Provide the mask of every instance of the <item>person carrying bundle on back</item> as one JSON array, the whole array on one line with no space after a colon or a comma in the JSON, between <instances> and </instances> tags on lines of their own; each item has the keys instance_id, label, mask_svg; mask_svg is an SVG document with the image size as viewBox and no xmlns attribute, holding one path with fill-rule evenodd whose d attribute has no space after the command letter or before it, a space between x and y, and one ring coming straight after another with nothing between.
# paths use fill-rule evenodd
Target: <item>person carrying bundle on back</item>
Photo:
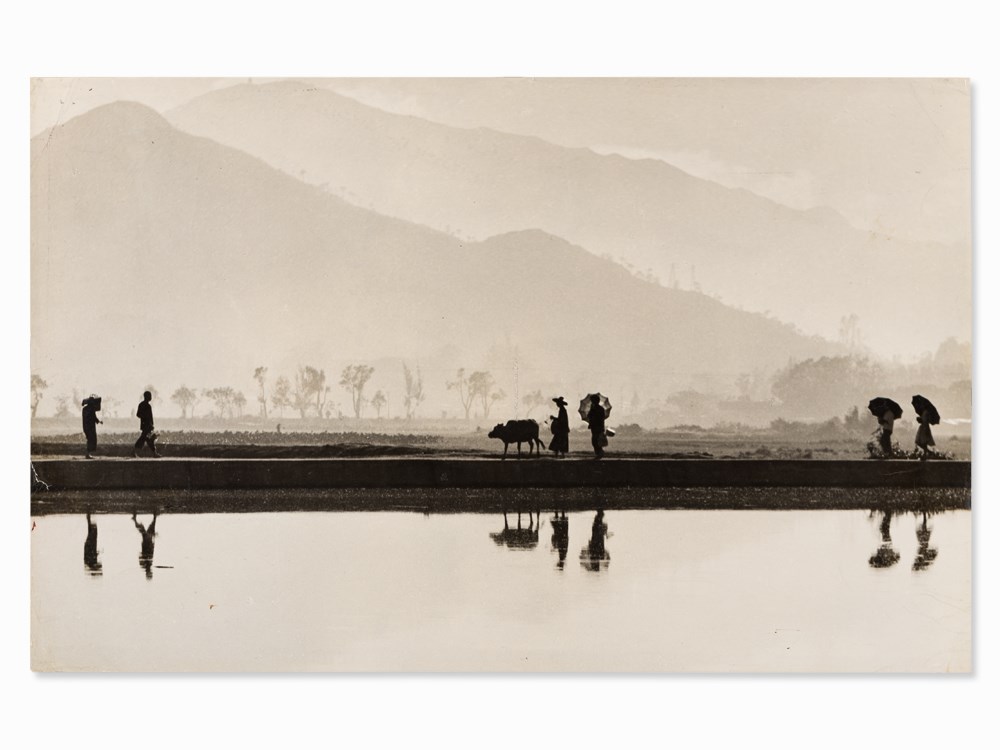
<instances>
[{"instance_id":1,"label":"person carrying bundle on back","mask_svg":"<svg viewBox=\"0 0 1000 750\"><path fill-rule=\"evenodd\" d=\"M86 459L92 459L97 447L97 438L96 425L103 422L97 417L97 413L101 408L101 397L92 395L82 401L82 419L83 431L86 437Z\"/></svg>"}]
</instances>

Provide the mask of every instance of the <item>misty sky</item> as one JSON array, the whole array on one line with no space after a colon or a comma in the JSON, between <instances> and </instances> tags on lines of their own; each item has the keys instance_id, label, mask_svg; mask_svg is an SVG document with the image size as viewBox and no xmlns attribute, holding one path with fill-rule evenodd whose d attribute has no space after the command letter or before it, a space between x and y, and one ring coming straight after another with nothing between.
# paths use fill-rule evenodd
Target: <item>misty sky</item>
<instances>
[{"instance_id":1,"label":"misty sky","mask_svg":"<svg viewBox=\"0 0 1000 750\"><path fill-rule=\"evenodd\" d=\"M638 158L659 158L692 174L729 187L743 188L794 208L830 207L856 227L912 240L969 244L971 234L971 158L970 87L962 79L496 79L310 79L310 83L327 87L381 109L463 127L485 127L542 138L553 143ZM32 80L32 136L94 107L118 100L135 100L163 113L211 90L243 83L249 79L51 79Z\"/></svg>"}]
</instances>

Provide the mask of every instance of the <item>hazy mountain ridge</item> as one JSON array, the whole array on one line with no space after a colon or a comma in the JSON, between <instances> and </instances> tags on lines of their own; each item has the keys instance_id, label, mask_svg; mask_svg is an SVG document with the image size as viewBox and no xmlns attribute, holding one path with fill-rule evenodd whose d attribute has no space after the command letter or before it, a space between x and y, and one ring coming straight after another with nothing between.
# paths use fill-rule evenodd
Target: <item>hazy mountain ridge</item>
<instances>
[{"instance_id":1,"label":"hazy mountain ridge","mask_svg":"<svg viewBox=\"0 0 1000 750\"><path fill-rule=\"evenodd\" d=\"M458 128L378 110L323 88L291 81L262 85L240 85L212 92L166 114L180 128L247 151L279 169L374 210L459 234L484 237L517 228L539 227L599 254L625 256L640 269L651 268L667 284L672 271L684 286L699 285L731 303L773 312L805 329L835 335L841 316L857 312L871 345L887 351L924 351L951 334L968 339L972 315L965 305L942 307L913 327L907 304L894 295L876 292L869 280L881 274L895 280L896 294L923 294L937 289L943 298L967 296L971 281L969 252L928 243L908 243L856 229L832 209L794 210L740 188L729 188L694 177L659 160L598 154L588 149L556 146L535 137L509 134L487 128ZM836 287L836 294L816 295L812 283L817 277Z\"/></svg>"},{"instance_id":2,"label":"hazy mountain ridge","mask_svg":"<svg viewBox=\"0 0 1000 750\"><path fill-rule=\"evenodd\" d=\"M286 175L237 150L175 130L162 117L140 105L124 103L100 107L34 139L32 157L32 369L88 390L106 383L163 381L208 386L248 380L254 366L268 363L275 375L302 363L335 369L333 363L395 356L436 368L434 388L457 366L479 367L490 352L510 364L503 346L520 359L521 392L546 384L573 383L579 376L665 392L710 374L729 383L737 372L782 366L787 360L837 351L834 344L796 334L789 325L729 308L701 294L667 289L637 279L623 268L539 230L508 233L472 244L433 230L359 208Z\"/></svg>"},{"instance_id":3,"label":"hazy mountain ridge","mask_svg":"<svg viewBox=\"0 0 1000 750\"><path fill-rule=\"evenodd\" d=\"M454 127L489 126L504 132L533 135L564 146L587 146L598 152L660 159L698 177L733 187L741 186L795 208L830 205L858 228L900 238L958 244L967 252L970 245L970 89L968 80L874 79L478 78L448 79L418 78L310 79L310 81L386 111L415 115Z\"/></svg>"}]
</instances>

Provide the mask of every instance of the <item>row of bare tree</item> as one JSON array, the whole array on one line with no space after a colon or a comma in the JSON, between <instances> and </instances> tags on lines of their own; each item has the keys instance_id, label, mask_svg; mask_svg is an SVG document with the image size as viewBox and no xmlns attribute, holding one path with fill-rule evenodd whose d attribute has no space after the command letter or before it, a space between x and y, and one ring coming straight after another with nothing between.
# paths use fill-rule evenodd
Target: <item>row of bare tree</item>
<instances>
[{"instance_id":1,"label":"row of bare tree","mask_svg":"<svg viewBox=\"0 0 1000 750\"><path fill-rule=\"evenodd\" d=\"M303 419L311 415L328 418L334 415L328 402L331 389L324 370L309 366L300 366L292 380L282 374L270 383L268 379L268 367L261 366L254 369L254 378L258 384L258 400L261 416L266 418L269 413L268 404L282 416L285 408L297 410ZM376 411L376 416L380 418L388 403L388 398L384 391L378 390L370 398L365 395L365 389L375 370L373 366L362 364L352 364L344 367L338 384L350 394L352 408L355 418L361 418L367 405L371 405ZM422 376L418 367L414 372L404 361L403 366L404 396L403 402L406 418L413 418L425 398Z\"/></svg>"},{"instance_id":2,"label":"row of bare tree","mask_svg":"<svg viewBox=\"0 0 1000 750\"><path fill-rule=\"evenodd\" d=\"M328 418L334 416L329 400L331 389L324 370L308 365L299 367L292 379L283 374L270 381L266 365L255 368L253 377L258 386L257 398L259 415L266 418L275 410L282 418L286 409L297 411L301 418L313 417ZM466 368L459 368L455 379L446 383L447 389L457 392L466 420L476 415L487 419L493 406L507 397L488 370L478 370L467 373ZM193 418L197 407L206 399L214 405L212 413L220 418L242 418L245 414L248 400L244 393L230 386L196 389L183 384L170 395L170 400L180 408L182 418ZM350 404L355 418L361 418L369 405L378 419L388 406L388 396L381 388L369 397L365 390L375 371L373 365L352 364L344 368L338 384L351 396ZM414 418L425 397L423 380L419 367L412 369L404 362L402 366L403 384L403 405L406 418ZM31 374L31 411L34 418L48 384L40 375ZM69 417L80 400L80 394L75 391L72 396L58 396L55 417ZM539 389L526 395L521 401L529 413L548 402ZM105 412L116 418L121 400L105 397ZM157 388L148 384L145 389L152 392L154 405L161 402Z\"/></svg>"}]
</instances>

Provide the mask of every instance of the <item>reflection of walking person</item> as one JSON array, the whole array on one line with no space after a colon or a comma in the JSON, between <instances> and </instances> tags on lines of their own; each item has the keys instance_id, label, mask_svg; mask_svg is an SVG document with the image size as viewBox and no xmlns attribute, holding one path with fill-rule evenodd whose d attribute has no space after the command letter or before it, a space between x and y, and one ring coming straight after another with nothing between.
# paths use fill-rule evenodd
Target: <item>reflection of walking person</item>
<instances>
[{"instance_id":1,"label":"reflection of walking person","mask_svg":"<svg viewBox=\"0 0 1000 750\"><path fill-rule=\"evenodd\" d=\"M86 458L91 459L97 447L97 438L96 425L102 423L97 414L101 406L101 399L96 396L92 395L82 401L82 417L83 431L86 437Z\"/></svg>"},{"instance_id":2,"label":"reflection of walking person","mask_svg":"<svg viewBox=\"0 0 1000 750\"><path fill-rule=\"evenodd\" d=\"M138 457L138 451L144 444L148 444L152 452L154 457L161 457L155 446L156 436L151 405L152 394L148 391L144 391L144 400L137 406L136 415L140 421L140 428L141 434L134 446L133 457Z\"/></svg>"},{"instance_id":3,"label":"reflection of walking person","mask_svg":"<svg viewBox=\"0 0 1000 750\"><path fill-rule=\"evenodd\" d=\"M601 405L599 393L591 396L591 407L587 417L589 428L592 434L592 445L594 449L596 459L602 458L604 454L604 448L608 443L605 428L605 423L606 417L604 409Z\"/></svg>"},{"instance_id":4,"label":"reflection of walking person","mask_svg":"<svg viewBox=\"0 0 1000 750\"><path fill-rule=\"evenodd\" d=\"M891 527L892 511L882 511L882 517L879 529L881 537L881 544L879 548L869 559L869 565L874 568L887 568L893 566L900 558L899 553L893 549L890 531Z\"/></svg>"},{"instance_id":5,"label":"reflection of walking person","mask_svg":"<svg viewBox=\"0 0 1000 750\"><path fill-rule=\"evenodd\" d=\"M568 519L564 511L560 512L556 511L550 521L553 533L551 540L553 549L557 550L559 559L556 565L557 569L563 570L565 566L565 562L568 550Z\"/></svg>"},{"instance_id":6,"label":"reflection of walking person","mask_svg":"<svg viewBox=\"0 0 1000 750\"><path fill-rule=\"evenodd\" d=\"M97 546L98 536L98 532L96 524L92 522L90 513L85 517L88 525L88 530L83 553L84 564L86 569L90 575L97 576L102 575L102 565L99 559L99 554Z\"/></svg>"},{"instance_id":7,"label":"reflection of walking person","mask_svg":"<svg viewBox=\"0 0 1000 750\"><path fill-rule=\"evenodd\" d=\"M154 512L153 519L148 528L137 520L136 514L131 515L135 526L142 536L141 548L139 558L139 564L145 571L147 580L152 578L152 568L153 566L155 527L157 516Z\"/></svg>"},{"instance_id":8,"label":"reflection of walking person","mask_svg":"<svg viewBox=\"0 0 1000 750\"><path fill-rule=\"evenodd\" d=\"M931 534L931 529L927 524L927 512L923 512L923 517L922 524L916 529L916 536L918 544L918 550L912 566L913 571L926 570L937 557L938 550L929 546Z\"/></svg>"},{"instance_id":9,"label":"reflection of walking person","mask_svg":"<svg viewBox=\"0 0 1000 750\"><path fill-rule=\"evenodd\" d=\"M604 521L604 510L598 510L592 525L592 534L587 546L580 551L581 564L585 569L597 572L608 567L610 556L605 547L605 540L608 535L608 528Z\"/></svg>"},{"instance_id":10,"label":"reflection of walking person","mask_svg":"<svg viewBox=\"0 0 1000 750\"><path fill-rule=\"evenodd\" d=\"M557 457L565 457L568 451L568 435L570 431L568 414L566 408L567 402L560 396L551 400L558 405L558 415L552 420L551 430L553 437L549 445L549 449L555 453Z\"/></svg>"}]
</instances>

